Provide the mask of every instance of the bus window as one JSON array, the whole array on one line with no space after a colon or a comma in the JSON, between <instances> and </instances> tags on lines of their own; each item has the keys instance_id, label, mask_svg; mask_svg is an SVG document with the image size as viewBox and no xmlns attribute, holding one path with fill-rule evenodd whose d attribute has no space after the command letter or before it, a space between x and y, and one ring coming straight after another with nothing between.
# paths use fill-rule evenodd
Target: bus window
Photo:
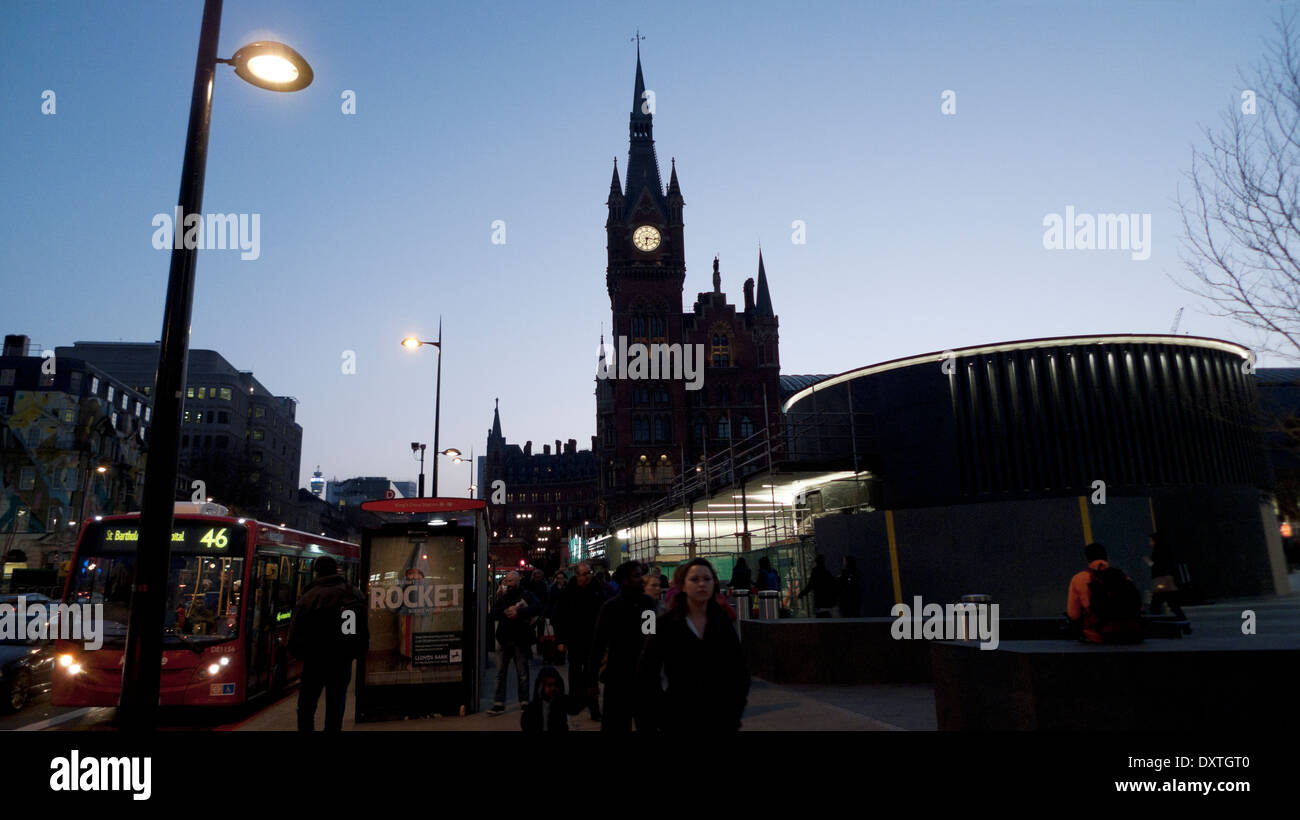
<instances>
[{"instance_id":1,"label":"bus window","mask_svg":"<svg viewBox=\"0 0 1300 820\"><path fill-rule=\"evenodd\" d=\"M314 560L309 558L300 558L298 562L297 591L295 600L301 597L313 580L313 571Z\"/></svg>"}]
</instances>

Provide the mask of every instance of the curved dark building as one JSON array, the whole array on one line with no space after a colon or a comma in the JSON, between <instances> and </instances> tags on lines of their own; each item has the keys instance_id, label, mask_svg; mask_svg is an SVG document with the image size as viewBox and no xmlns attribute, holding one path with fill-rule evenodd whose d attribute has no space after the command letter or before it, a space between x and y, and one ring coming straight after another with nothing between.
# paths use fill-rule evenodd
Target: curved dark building
<instances>
[{"instance_id":1,"label":"curved dark building","mask_svg":"<svg viewBox=\"0 0 1300 820\"><path fill-rule=\"evenodd\" d=\"M1286 591L1273 554L1281 549L1266 493L1272 482L1258 415L1258 399L1249 350L1227 341L1187 336L1101 335L1027 340L925 354L869 366L826 379L791 396L785 403L787 446L792 458L826 469L854 469L870 473L876 512L817 521L818 550L853 553L881 540L866 530L895 533L890 549L893 595L929 594L948 601L963 593L1002 590L1002 598L1040 615L1061 612L1068 575L1082 566L1082 545L1099 540L1140 586L1148 586L1146 534L1157 529L1174 540L1194 591L1206 597Z\"/></svg>"}]
</instances>

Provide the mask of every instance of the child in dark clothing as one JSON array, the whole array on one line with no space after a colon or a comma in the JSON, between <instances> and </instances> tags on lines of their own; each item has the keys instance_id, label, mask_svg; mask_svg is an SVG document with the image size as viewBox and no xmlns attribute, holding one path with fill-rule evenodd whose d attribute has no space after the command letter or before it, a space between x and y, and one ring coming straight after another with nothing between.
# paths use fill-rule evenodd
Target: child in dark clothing
<instances>
[{"instance_id":1,"label":"child in dark clothing","mask_svg":"<svg viewBox=\"0 0 1300 820\"><path fill-rule=\"evenodd\" d=\"M580 698L571 698L566 694L564 680L554 667L547 665L539 671L535 686L534 696L524 708L521 715L521 727L524 732L568 732L567 717L579 713L584 705Z\"/></svg>"}]
</instances>

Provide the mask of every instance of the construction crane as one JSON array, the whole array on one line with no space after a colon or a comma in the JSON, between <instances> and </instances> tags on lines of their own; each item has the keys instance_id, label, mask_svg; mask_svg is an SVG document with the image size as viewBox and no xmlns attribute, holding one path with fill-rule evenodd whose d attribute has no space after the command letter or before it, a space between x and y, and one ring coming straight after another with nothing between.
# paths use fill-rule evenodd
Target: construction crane
<instances>
[{"instance_id":1,"label":"construction crane","mask_svg":"<svg viewBox=\"0 0 1300 820\"><path fill-rule=\"evenodd\" d=\"M1185 308L1181 307L1177 311L1170 332L1171 335L1177 333L1178 328Z\"/></svg>"}]
</instances>

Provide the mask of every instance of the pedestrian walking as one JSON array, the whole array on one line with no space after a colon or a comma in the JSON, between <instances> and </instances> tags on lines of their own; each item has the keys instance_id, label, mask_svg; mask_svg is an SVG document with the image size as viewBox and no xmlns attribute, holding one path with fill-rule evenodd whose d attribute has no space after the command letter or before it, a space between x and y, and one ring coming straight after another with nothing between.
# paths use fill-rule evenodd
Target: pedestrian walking
<instances>
[{"instance_id":1,"label":"pedestrian walking","mask_svg":"<svg viewBox=\"0 0 1300 820\"><path fill-rule=\"evenodd\" d=\"M843 559L842 573L838 579L838 597L841 616L847 618L856 618L861 616L862 598L861 579L854 557L846 555Z\"/></svg>"},{"instance_id":2,"label":"pedestrian walking","mask_svg":"<svg viewBox=\"0 0 1300 820\"><path fill-rule=\"evenodd\" d=\"M294 609L287 644L288 652L303 662L297 713L298 731L314 732L314 717L322 690L326 698L324 731L341 731L346 705L346 692L352 676L352 661L363 658L368 647L368 614L365 597L339 573L336 561L331 556L321 556L313 562L314 580L299 599Z\"/></svg>"},{"instance_id":3,"label":"pedestrian walking","mask_svg":"<svg viewBox=\"0 0 1300 820\"><path fill-rule=\"evenodd\" d=\"M761 591L765 590L780 591L780 579L778 574L772 567L769 558L765 556L759 559L759 576L756 580L756 586Z\"/></svg>"},{"instance_id":4,"label":"pedestrian walking","mask_svg":"<svg viewBox=\"0 0 1300 820\"><path fill-rule=\"evenodd\" d=\"M589 695L599 690L601 660L608 654L605 665L602 731L629 731L638 717L637 690L637 665L646 635L645 624L654 622L642 616L647 612L654 617L657 605L643 591L639 564L631 560L620 565L614 576L620 587L620 594L603 605L598 616L587 672Z\"/></svg>"},{"instance_id":5,"label":"pedestrian walking","mask_svg":"<svg viewBox=\"0 0 1300 820\"><path fill-rule=\"evenodd\" d=\"M740 728L750 686L750 676L735 627L715 598L719 582L713 567L706 559L697 558L687 562L682 593L675 597L673 607L658 621L655 633L646 640L637 671L643 701L655 724L665 731L697 737L700 732L730 732ZM661 674L667 685L665 690L660 686Z\"/></svg>"},{"instance_id":6,"label":"pedestrian walking","mask_svg":"<svg viewBox=\"0 0 1300 820\"><path fill-rule=\"evenodd\" d=\"M599 612L605 601L603 588L595 579L591 567L585 563L579 563L575 570L574 578L557 597L555 609L555 626L558 651L567 655L571 695L589 708L591 719L599 722L602 718L597 697L587 695L587 667Z\"/></svg>"},{"instance_id":7,"label":"pedestrian walking","mask_svg":"<svg viewBox=\"0 0 1300 820\"><path fill-rule=\"evenodd\" d=\"M540 612L540 604L532 594L521 587L521 579L519 573L512 571L506 575L497 600L492 608L492 615L496 623L496 638L499 644L496 657L497 663L496 687L493 706L488 714L497 715L504 713L507 684L507 667L512 660L516 668L517 693L522 707L528 704L529 676L527 649L532 637L530 619Z\"/></svg>"},{"instance_id":8,"label":"pedestrian walking","mask_svg":"<svg viewBox=\"0 0 1300 820\"><path fill-rule=\"evenodd\" d=\"M1163 614L1164 607L1167 602L1175 617L1182 621L1187 619L1180 605L1181 593L1176 581L1176 556L1170 544L1159 534L1154 532L1149 535L1150 556L1144 559L1151 569L1152 581L1152 592L1148 615L1155 616ZM1190 626L1185 630L1190 632Z\"/></svg>"},{"instance_id":9,"label":"pedestrian walking","mask_svg":"<svg viewBox=\"0 0 1300 820\"><path fill-rule=\"evenodd\" d=\"M825 556L818 553L815 558L814 566L807 584L799 593L797 597L802 598L812 592L816 617L821 618L830 617L832 609L835 605L838 582L825 566Z\"/></svg>"},{"instance_id":10,"label":"pedestrian walking","mask_svg":"<svg viewBox=\"0 0 1300 820\"><path fill-rule=\"evenodd\" d=\"M666 605L662 600L660 581L660 576L655 574L650 574L643 577L643 587L645 594L653 600L656 604L656 611L657 615L662 615L666 613L667 609Z\"/></svg>"}]
</instances>

